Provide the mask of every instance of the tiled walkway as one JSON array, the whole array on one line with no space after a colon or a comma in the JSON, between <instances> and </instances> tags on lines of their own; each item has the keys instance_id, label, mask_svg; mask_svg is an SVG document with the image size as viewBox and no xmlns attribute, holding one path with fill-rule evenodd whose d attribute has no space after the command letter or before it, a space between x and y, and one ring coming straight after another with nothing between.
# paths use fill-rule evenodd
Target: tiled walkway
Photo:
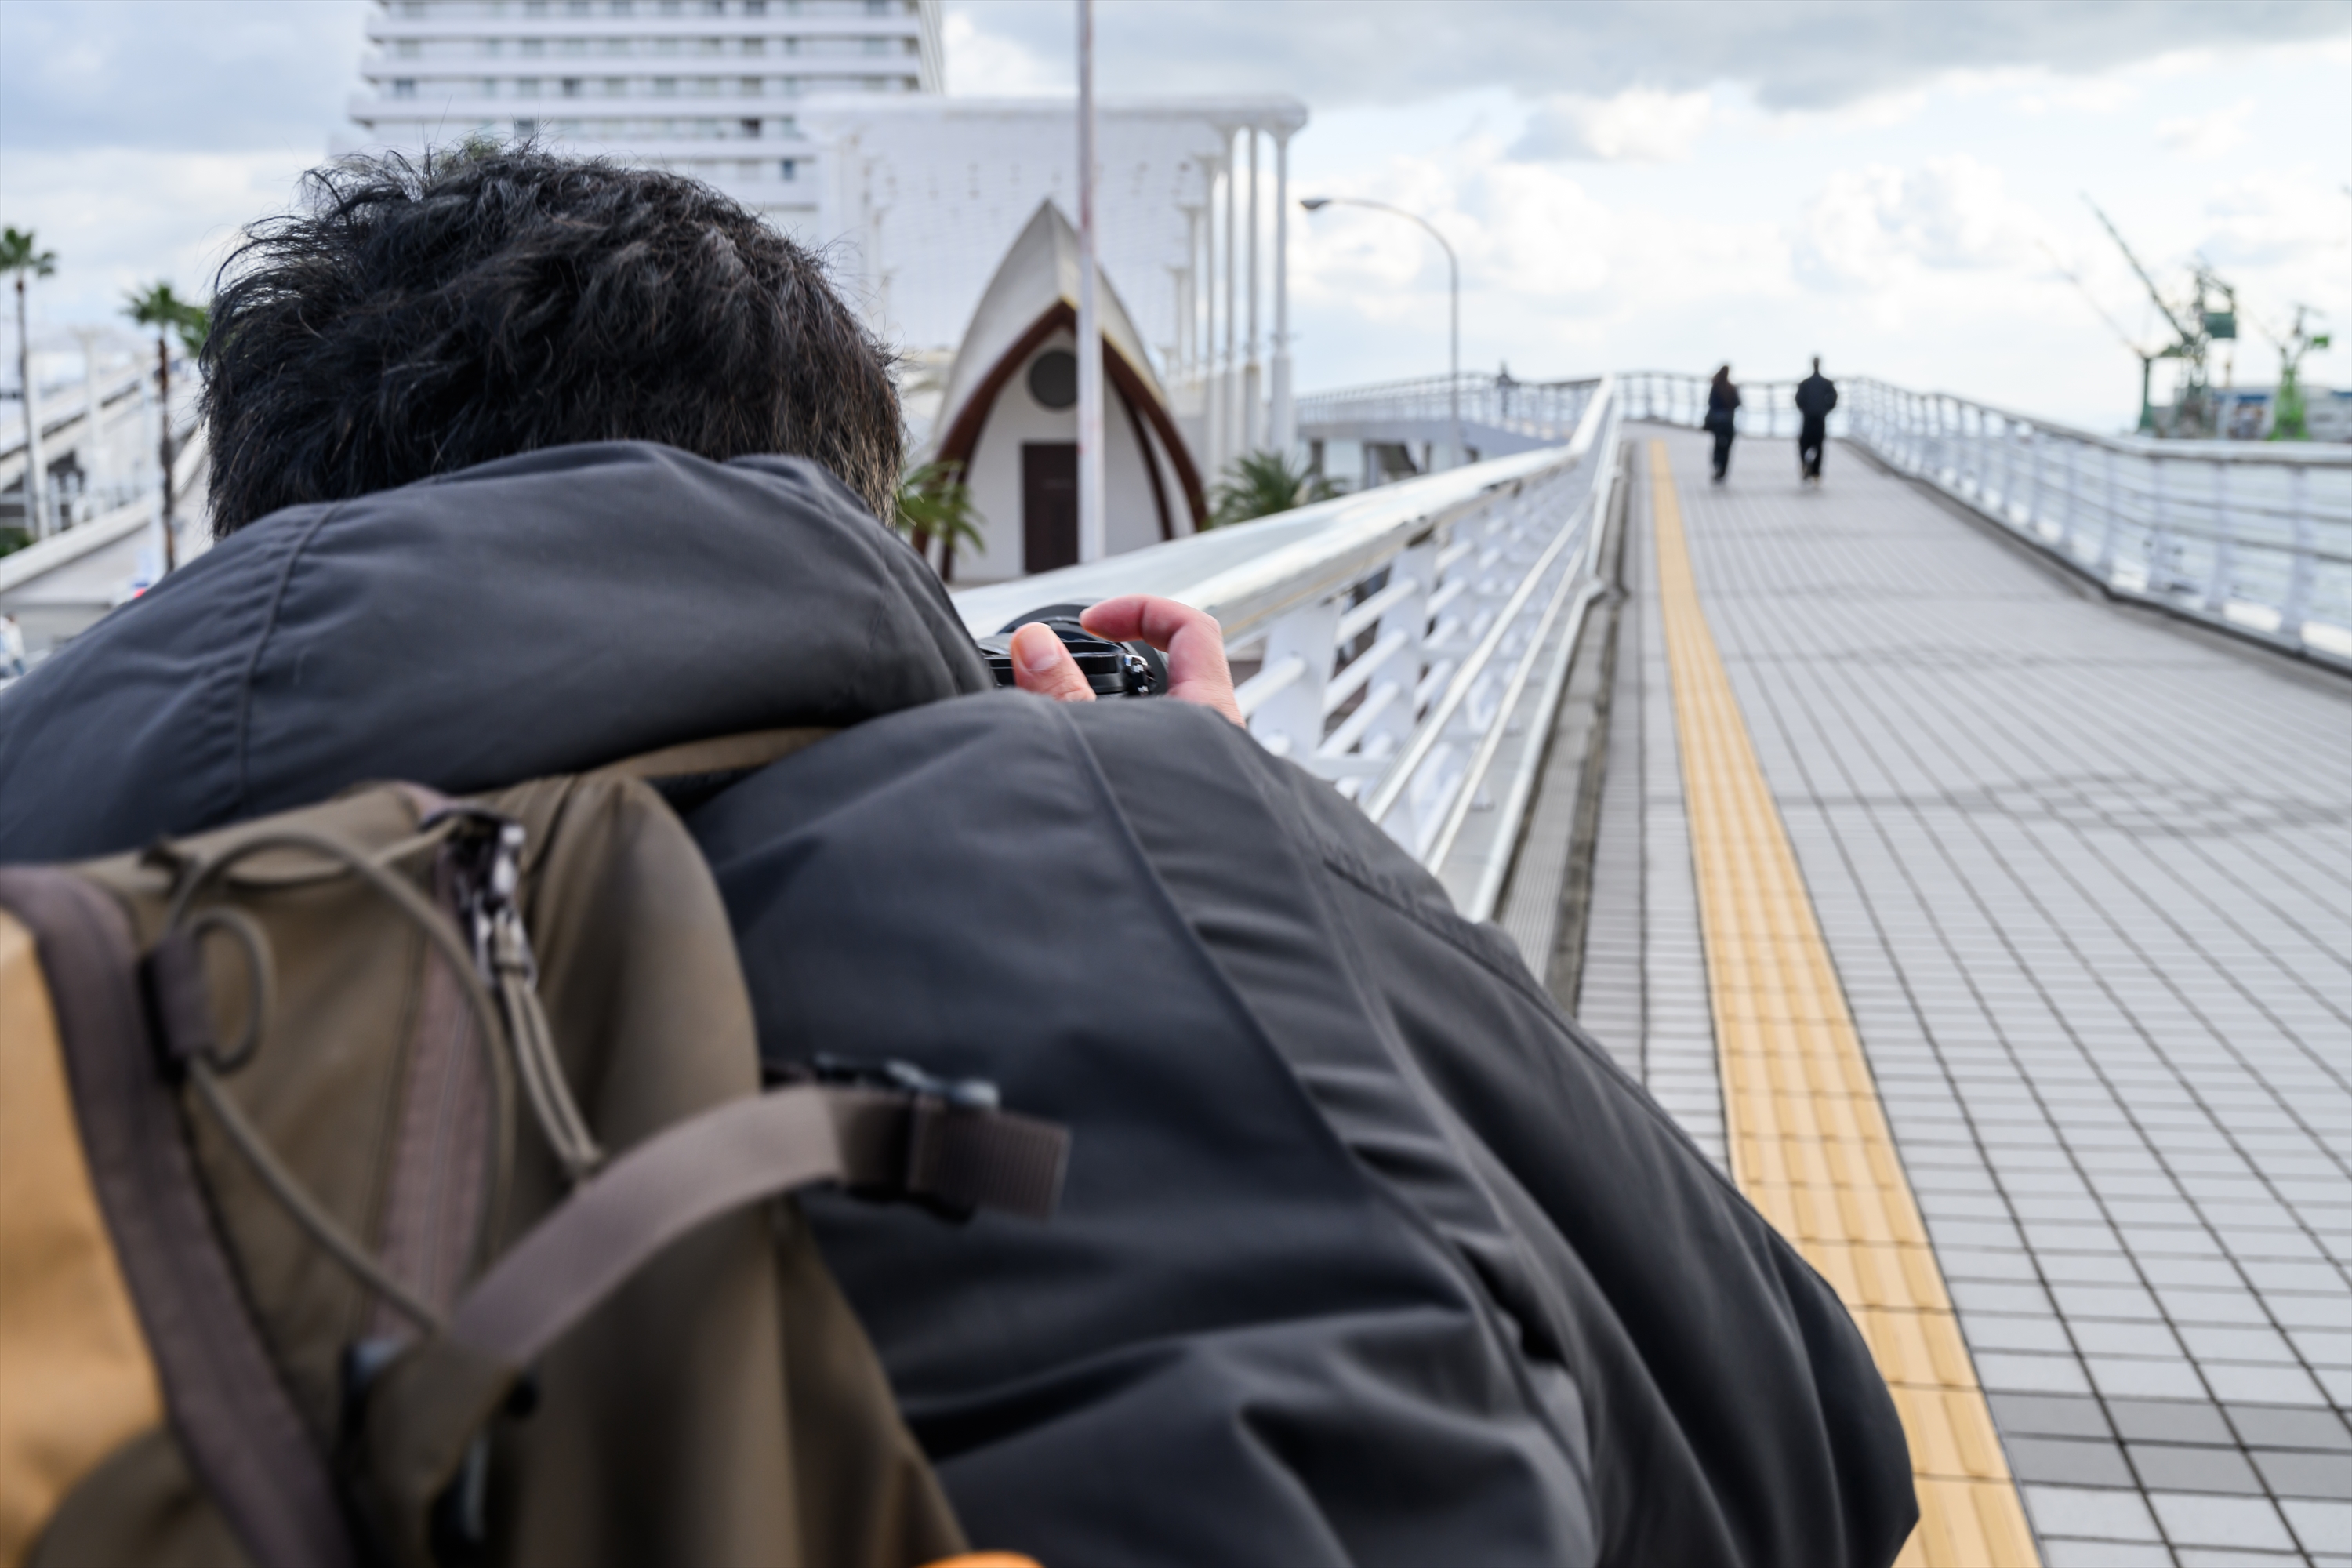
<instances>
[{"instance_id":1,"label":"tiled walkway","mask_svg":"<svg viewBox=\"0 0 2352 1568\"><path fill-rule=\"evenodd\" d=\"M2321 687L2083 597L1914 490L1838 448L1824 491L1799 491L1784 443L1743 444L1728 487L1707 486L1700 437L1658 431L1670 443L1698 594L1790 840L2046 1560L2053 1564L2352 1563L2352 689ZM1714 1057L1664 668L1647 508L1637 503L1627 568L1640 590L1624 623L1580 1013L1704 1139L1719 1149L1721 1094L1699 1072Z\"/></svg>"}]
</instances>

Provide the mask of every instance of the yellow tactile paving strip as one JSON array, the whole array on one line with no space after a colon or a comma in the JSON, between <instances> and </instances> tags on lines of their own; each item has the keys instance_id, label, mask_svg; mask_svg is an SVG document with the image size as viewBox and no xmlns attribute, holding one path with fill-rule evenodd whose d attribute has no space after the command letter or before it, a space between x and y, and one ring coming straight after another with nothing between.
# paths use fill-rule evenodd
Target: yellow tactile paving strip
<instances>
[{"instance_id":1,"label":"yellow tactile paving strip","mask_svg":"<svg viewBox=\"0 0 2352 1568\"><path fill-rule=\"evenodd\" d=\"M1738 1185L1834 1287L1860 1326L1893 1392L1909 1444L1923 1518L1897 1562L1910 1568L2032 1568L2039 1563L2029 1527L1891 1134L1804 882L1696 593L1665 443L1652 442L1649 463L1659 585L1725 1104L1727 1143Z\"/></svg>"}]
</instances>

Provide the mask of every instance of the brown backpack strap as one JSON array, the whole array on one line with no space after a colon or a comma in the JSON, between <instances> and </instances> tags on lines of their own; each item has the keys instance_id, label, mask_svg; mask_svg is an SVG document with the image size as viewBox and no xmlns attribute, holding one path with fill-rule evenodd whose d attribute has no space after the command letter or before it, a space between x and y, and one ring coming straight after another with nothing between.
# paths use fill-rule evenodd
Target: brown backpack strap
<instances>
[{"instance_id":1,"label":"brown backpack strap","mask_svg":"<svg viewBox=\"0 0 2352 1568\"><path fill-rule=\"evenodd\" d=\"M139 959L128 917L110 897L68 871L18 868L0 870L0 901L32 931L56 1015L90 1174L164 1392L166 1408L189 1468L259 1568L351 1568L356 1559L331 1478L246 1306L230 1260L211 1219L173 1099L150 1043L140 998Z\"/></svg>"},{"instance_id":2,"label":"brown backpack strap","mask_svg":"<svg viewBox=\"0 0 2352 1568\"><path fill-rule=\"evenodd\" d=\"M814 1183L835 1181L863 1193L919 1199L955 1213L985 1206L1044 1219L1057 1202L1069 1139L1065 1128L994 1110L951 1105L939 1097L892 1089L808 1084L728 1102L649 1138L593 1178L509 1251L471 1288L450 1319L446 1336L476 1354L517 1369L530 1364L569 1328L673 1242L729 1211Z\"/></svg>"},{"instance_id":3,"label":"brown backpack strap","mask_svg":"<svg viewBox=\"0 0 2352 1568\"><path fill-rule=\"evenodd\" d=\"M835 727L796 727L751 731L678 744L630 757L593 770L587 777L621 776L659 784L674 780L749 773L793 754L839 731Z\"/></svg>"}]
</instances>

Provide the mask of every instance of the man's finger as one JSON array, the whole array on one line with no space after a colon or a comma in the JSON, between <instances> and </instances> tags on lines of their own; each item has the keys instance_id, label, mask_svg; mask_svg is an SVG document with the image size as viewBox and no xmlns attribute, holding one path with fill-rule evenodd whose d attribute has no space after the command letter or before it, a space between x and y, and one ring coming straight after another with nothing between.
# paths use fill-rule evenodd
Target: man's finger
<instances>
[{"instance_id":1,"label":"man's finger","mask_svg":"<svg viewBox=\"0 0 2352 1568\"><path fill-rule=\"evenodd\" d=\"M1013 635L1010 647L1018 688L1060 701L1093 700L1095 694L1059 637L1045 625L1034 623L1019 627Z\"/></svg>"},{"instance_id":2,"label":"man's finger","mask_svg":"<svg viewBox=\"0 0 2352 1568\"><path fill-rule=\"evenodd\" d=\"M1117 641L1144 640L1168 653L1170 696L1215 709L1238 725L1244 722L1235 700L1220 624L1207 612L1169 598L1131 594L1101 602L1083 613L1082 625L1095 635Z\"/></svg>"}]
</instances>

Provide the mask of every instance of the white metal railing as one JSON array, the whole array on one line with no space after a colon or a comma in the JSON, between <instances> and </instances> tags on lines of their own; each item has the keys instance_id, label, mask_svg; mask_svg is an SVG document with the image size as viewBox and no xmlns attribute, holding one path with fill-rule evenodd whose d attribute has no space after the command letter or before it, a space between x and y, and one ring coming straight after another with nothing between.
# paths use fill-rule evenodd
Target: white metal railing
<instances>
[{"instance_id":1,"label":"white metal railing","mask_svg":"<svg viewBox=\"0 0 2352 1568\"><path fill-rule=\"evenodd\" d=\"M1917 393L1864 377L1845 381L1831 426L1895 469L1933 486L2100 584L2111 594L2212 623L2331 665L2352 666L2352 445L2167 440L2096 435L1943 394ZM1623 378L1625 416L1696 426L1705 411L1706 377L1640 372ZM1793 435L1792 383L1743 384L1742 432Z\"/></svg>"},{"instance_id":2,"label":"white metal railing","mask_svg":"<svg viewBox=\"0 0 2352 1568\"><path fill-rule=\"evenodd\" d=\"M1372 384L1302 396L1297 403L1297 423L1303 434L1374 426L1412 426L1443 437L1457 405L1465 429L1505 432L1534 442L1562 443L1571 438L1601 381L1594 379L1541 383L1519 382L1505 376L1465 374L1456 378L1442 375Z\"/></svg>"},{"instance_id":3,"label":"white metal railing","mask_svg":"<svg viewBox=\"0 0 2352 1568\"><path fill-rule=\"evenodd\" d=\"M1486 919L1502 889L1586 606L1601 592L1597 567L1603 521L1618 479L1619 403L1607 379L1588 384L1579 420L1561 444L1430 475L1080 566L956 593L957 608L977 636L1044 605L1140 591L1175 597L1217 616L1242 682L1237 693L1254 737L1332 783L1439 876L1466 916Z\"/></svg>"}]
</instances>

